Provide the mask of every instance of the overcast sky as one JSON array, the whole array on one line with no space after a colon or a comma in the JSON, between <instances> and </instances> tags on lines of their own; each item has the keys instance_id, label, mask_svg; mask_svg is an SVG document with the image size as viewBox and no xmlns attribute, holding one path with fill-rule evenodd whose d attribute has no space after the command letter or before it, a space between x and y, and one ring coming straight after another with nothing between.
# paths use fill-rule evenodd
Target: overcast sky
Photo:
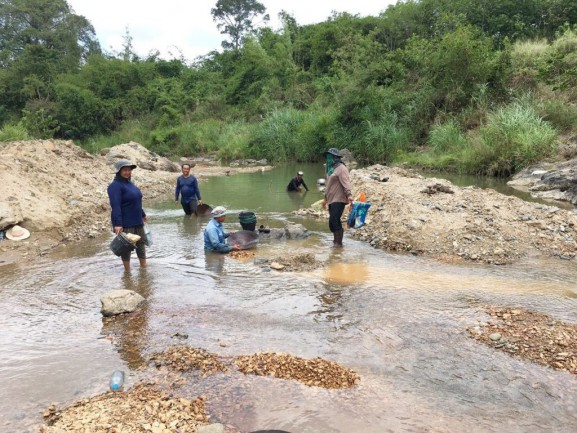
<instances>
[{"instance_id":1,"label":"overcast sky","mask_svg":"<svg viewBox=\"0 0 577 433\"><path fill-rule=\"evenodd\" d=\"M154 50L160 51L161 57L168 59L182 55L188 60L192 60L213 50L219 49L224 36L219 33L209 11L216 5L216 0L66 0L77 15L82 15L92 23L104 51L111 52L122 51L123 39L127 27L133 39L133 49L141 57ZM332 11L345 12L362 16L376 16L391 4L396 4L395 0L259 0L264 4L271 19L269 26L276 30L280 27L277 14L283 9L294 16L298 24L309 24L324 21L331 15Z\"/></svg>"}]
</instances>

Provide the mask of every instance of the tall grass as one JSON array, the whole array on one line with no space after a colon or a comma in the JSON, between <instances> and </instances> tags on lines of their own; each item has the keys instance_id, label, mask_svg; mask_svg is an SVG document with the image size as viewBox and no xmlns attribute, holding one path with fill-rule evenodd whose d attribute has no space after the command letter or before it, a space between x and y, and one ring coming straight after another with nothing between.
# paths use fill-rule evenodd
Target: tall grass
<instances>
[{"instance_id":1,"label":"tall grass","mask_svg":"<svg viewBox=\"0 0 577 433\"><path fill-rule=\"evenodd\" d=\"M313 161L318 159L322 153L330 147L337 147L336 130L336 120L337 114L335 110L329 108L321 109L313 107L307 111L301 111L291 108L273 111L261 123L256 126L250 147L250 155L256 158L266 158L272 161L284 161L288 160L301 161Z\"/></svg>"},{"instance_id":2,"label":"tall grass","mask_svg":"<svg viewBox=\"0 0 577 433\"><path fill-rule=\"evenodd\" d=\"M25 127L20 122L15 124L13 123L7 123L3 125L2 129L0 129L0 142L17 141L27 140L31 139Z\"/></svg>"},{"instance_id":3,"label":"tall grass","mask_svg":"<svg viewBox=\"0 0 577 433\"><path fill-rule=\"evenodd\" d=\"M545 100L538 104L537 108L543 119L551 123L557 130L564 132L569 132L572 130L577 129L577 106L563 98Z\"/></svg>"},{"instance_id":4,"label":"tall grass","mask_svg":"<svg viewBox=\"0 0 577 433\"><path fill-rule=\"evenodd\" d=\"M90 153L99 153L102 149L112 147L119 144L127 143L132 141L137 142L147 147L149 143L149 123L144 119L133 119L123 123L120 129L112 132L108 135L103 135L92 137L77 143Z\"/></svg>"},{"instance_id":5,"label":"tall grass","mask_svg":"<svg viewBox=\"0 0 577 433\"><path fill-rule=\"evenodd\" d=\"M558 133L550 123L543 120L529 103L529 98L509 105L489 113L486 123L476 130L468 134L462 132L457 122L451 119L442 124L436 124L431 130L427 148L421 152L412 154L402 153L399 160L415 166L431 169L456 171L460 173L508 176L529 165L552 155L556 149Z\"/></svg>"},{"instance_id":6,"label":"tall grass","mask_svg":"<svg viewBox=\"0 0 577 433\"><path fill-rule=\"evenodd\" d=\"M389 163L395 159L396 155L407 147L410 139L410 134L408 130L400 126L397 115L392 112L382 114L378 122L364 121L358 146L353 143L353 150L355 150L358 159L375 163Z\"/></svg>"},{"instance_id":7,"label":"tall grass","mask_svg":"<svg viewBox=\"0 0 577 433\"><path fill-rule=\"evenodd\" d=\"M518 41L513 44L510 55L511 55L511 65L515 70L532 69L537 71L551 53L553 51L551 45L544 39L539 40L532 40Z\"/></svg>"},{"instance_id":8,"label":"tall grass","mask_svg":"<svg viewBox=\"0 0 577 433\"><path fill-rule=\"evenodd\" d=\"M398 160L408 164L418 166L427 169L456 172L462 173L467 170L464 162L468 159L464 156L468 150L470 143L468 136L464 134L458 121L452 118L448 118L444 123L438 122L433 125L431 129L426 148L420 152L407 153L401 152L399 155Z\"/></svg>"},{"instance_id":9,"label":"tall grass","mask_svg":"<svg viewBox=\"0 0 577 433\"><path fill-rule=\"evenodd\" d=\"M428 144L433 152L437 154L452 153L458 152L467 146L468 142L466 137L463 133L459 124L455 119L449 118L444 124L435 124L432 128L429 137Z\"/></svg>"},{"instance_id":10,"label":"tall grass","mask_svg":"<svg viewBox=\"0 0 577 433\"><path fill-rule=\"evenodd\" d=\"M540 118L533 107L526 104L513 103L490 114L487 124L479 128L479 135L482 141L477 156L481 156L479 163L486 168L486 174L495 175L509 175L528 165L552 155L556 148L558 135L557 131L547 122Z\"/></svg>"}]
</instances>

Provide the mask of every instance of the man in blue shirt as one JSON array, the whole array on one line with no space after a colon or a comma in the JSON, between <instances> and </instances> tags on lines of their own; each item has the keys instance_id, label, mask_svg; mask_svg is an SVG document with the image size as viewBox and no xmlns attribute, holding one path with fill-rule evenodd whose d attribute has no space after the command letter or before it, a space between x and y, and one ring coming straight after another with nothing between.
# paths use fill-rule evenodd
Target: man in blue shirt
<instances>
[{"instance_id":1,"label":"man in blue shirt","mask_svg":"<svg viewBox=\"0 0 577 433\"><path fill-rule=\"evenodd\" d=\"M205 252L211 252L228 253L231 251L238 251L241 249L236 245L228 245L225 239L231 235L225 232L222 224L226 217L227 210L222 206L218 206L210 213L213 217L204 229L204 248Z\"/></svg>"},{"instance_id":2,"label":"man in blue shirt","mask_svg":"<svg viewBox=\"0 0 577 433\"><path fill-rule=\"evenodd\" d=\"M191 164L186 163L181 165L181 169L183 174L177 179L175 193L175 206L178 206L179 194L181 198L180 202L186 215L197 215L198 204L202 204L202 202L198 185L198 181L194 175L190 174Z\"/></svg>"}]
</instances>

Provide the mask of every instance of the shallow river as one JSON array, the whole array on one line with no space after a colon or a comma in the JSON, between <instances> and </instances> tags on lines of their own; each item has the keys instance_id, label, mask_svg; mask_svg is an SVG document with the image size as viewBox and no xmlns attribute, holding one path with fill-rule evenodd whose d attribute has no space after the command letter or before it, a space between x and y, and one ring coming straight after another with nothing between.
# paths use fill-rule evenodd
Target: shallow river
<instances>
[{"instance_id":1,"label":"shallow river","mask_svg":"<svg viewBox=\"0 0 577 433\"><path fill-rule=\"evenodd\" d=\"M384 253L345 236L345 249L332 250L326 224L293 216L291 211L320 199L314 180L323 175L320 166L300 166L311 189L307 194L286 194L284 187L298 167L290 165L264 173L207 179L200 184L204 199L211 205L225 204L232 212L225 224L229 231L241 229L235 214L243 210L256 211L258 223L280 228L287 219L304 224L313 234L308 240L261 243L255 251L258 257L270 258L288 254L313 253L328 266L309 273L268 272L256 265L222 256L205 257L201 232L207 220L184 217L170 198L147 206L155 243L149 250L149 268L140 270L134 258L132 272L124 274L121 263L109 250L110 235L65 248L37 261L0 266L0 432L38 431L42 410L52 402L63 404L107 390L108 377L114 369L126 370L128 387L141 377L152 353L182 342L224 356L274 351L287 352L304 358L323 357L359 372L361 385L348 390L330 390L307 387L297 382L232 374L203 378L191 374L177 392L186 397L206 395L212 420L235 426L240 431L276 429L297 433L468 432L577 432L577 378L495 352L469 338L465 328L486 320L483 305L511 306L540 311L569 322L577 323L577 273L574 262L533 258L511 266L450 266L420 257ZM107 291L122 288L133 289L149 299L144 309L111 325L102 321L99 298Z\"/></svg>"}]
</instances>

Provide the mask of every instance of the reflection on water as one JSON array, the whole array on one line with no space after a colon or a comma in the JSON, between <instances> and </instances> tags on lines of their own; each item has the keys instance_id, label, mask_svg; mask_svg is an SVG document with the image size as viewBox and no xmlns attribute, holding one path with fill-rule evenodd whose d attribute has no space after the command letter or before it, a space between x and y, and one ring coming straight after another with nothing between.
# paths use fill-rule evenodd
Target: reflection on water
<instances>
[{"instance_id":1,"label":"reflection on water","mask_svg":"<svg viewBox=\"0 0 577 433\"><path fill-rule=\"evenodd\" d=\"M149 267L124 273L120 261L108 251L110 234L29 264L0 266L0 381L3 385L0 397L0 431L26 431L39 422L41 410L54 400L61 404L105 391L109 374L118 367L128 372L128 387L142 376L157 374L147 365L151 353L182 342L226 357L259 352L287 352L306 358L323 357L358 371L361 385L351 390L328 390L307 387L297 382L230 373L201 378L185 373L185 384L172 391L187 398L205 394L214 421L221 421L243 432L271 428L295 432L502 432L573 432L577 427L577 378L497 353L467 337L466 328L488 320L483 305L505 305L541 311L568 322L577 323L577 293L574 262L536 258L511 266L447 265L423 258L385 253L348 238L344 249L331 249L326 223L297 218L289 212L318 199L313 191L290 199L283 189L297 167L283 168L280 172L202 181L201 189L207 201L226 205L235 212L250 209L271 227L284 225L287 220L302 222L313 232L309 239L300 241L262 242L255 251L257 259L311 253L327 266L307 273L272 272L249 261L238 261L227 255L204 254L202 231L209 219L184 216L169 197L147 211L156 242L149 251ZM108 291L121 288L137 291L148 300L137 313L109 319L101 318L99 298ZM228 231L241 229L233 213L224 224ZM298 167L313 177L314 169ZM235 188L247 195L234 195Z\"/></svg>"},{"instance_id":2,"label":"reflection on water","mask_svg":"<svg viewBox=\"0 0 577 433\"><path fill-rule=\"evenodd\" d=\"M146 365L148 361L143 357L147 347L147 334L149 319L149 305L147 301L137 311L131 314L102 318L102 334L112 341L118 351L121 358L130 369L135 369L140 368ZM153 294L154 280L153 273L146 268L139 268L136 272L132 273L128 272L123 273L121 280L123 289L131 290L139 294L148 300L151 300Z\"/></svg>"}]
</instances>

